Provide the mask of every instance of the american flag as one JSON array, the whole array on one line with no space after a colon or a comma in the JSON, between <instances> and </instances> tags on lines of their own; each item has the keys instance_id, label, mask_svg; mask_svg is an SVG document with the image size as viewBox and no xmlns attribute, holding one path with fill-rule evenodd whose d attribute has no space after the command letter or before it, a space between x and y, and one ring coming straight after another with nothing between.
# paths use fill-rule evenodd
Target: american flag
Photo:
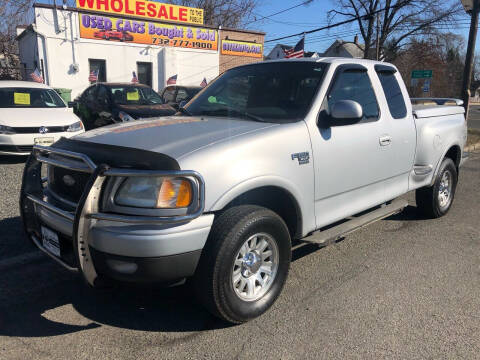
<instances>
[{"instance_id":1,"label":"american flag","mask_svg":"<svg viewBox=\"0 0 480 360\"><path fill-rule=\"evenodd\" d=\"M30 78L35 82L40 83L44 83L44 80L37 67L35 70L35 71L30 74Z\"/></svg>"},{"instance_id":2,"label":"american flag","mask_svg":"<svg viewBox=\"0 0 480 360\"><path fill-rule=\"evenodd\" d=\"M204 78L200 84L201 87L206 87L208 84L206 78Z\"/></svg>"},{"instance_id":3,"label":"american flag","mask_svg":"<svg viewBox=\"0 0 480 360\"><path fill-rule=\"evenodd\" d=\"M304 49L305 37L303 37L296 45L295 47L287 50L285 50L285 58L289 59L292 58L303 58L304 56Z\"/></svg>"},{"instance_id":4,"label":"american flag","mask_svg":"<svg viewBox=\"0 0 480 360\"><path fill-rule=\"evenodd\" d=\"M135 71L133 73L132 81L130 82L135 83L139 83L139 81Z\"/></svg>"},{"instance_id":5,"label":"american flag","mask_svg":"<svg viewBox=\"0 0 480 360\"><path fill-rule=\"evenodd\" d=\"M171 77L167 80L167 85L175 85L178 77L178 75L175 75Z\"/></svg>"},{"instance_id":6,"label":"american flag","mask_svg":"<svg viewBox=\"0 0 480 360\"><path fill-rule=\"evenodd\" d=\"M98 69L96 70L92 70L90 74L88 79L90 83L91 82L98 82L99 69L98 71Z\"/></svg>"}]
</instances>

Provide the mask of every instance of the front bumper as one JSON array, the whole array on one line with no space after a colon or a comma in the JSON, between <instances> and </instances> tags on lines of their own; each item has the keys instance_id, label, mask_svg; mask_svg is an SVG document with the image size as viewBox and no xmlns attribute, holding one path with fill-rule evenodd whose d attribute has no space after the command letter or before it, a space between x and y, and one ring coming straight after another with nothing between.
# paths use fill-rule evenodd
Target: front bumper
<instances>
[{"instance_id":1,"label":"front bumper","mask_svg":"<svg viewBox=\"0 0 480 360\"><path fill-rule=\"evenodd\" d=\"M36 147L25 167L20 203L22 217L27 234L40 249L70 270L81 272L89 283L93 285L97 276L105 276L121 280L137 282L157 282L174 281L194 274L200 255L208 236L214 218L212 214L202 215L204 199L204 185L201 176L193 172L181 172L183 176L190 176L195 178L199 185L199 207L195 212L188 215L166 218L159 217L127 216L101 213L98 205L103 183L106 177L126 172L121 169L112 169L105 165L97 166L86 156L51 148ZM50 164L55 161L57 165L68 166L48 157L49 153L61 154L78 160L75 166L86 171L90 169L92 174L82 197L75 209L69 211L62 208L48 197L40 179L42 162ZM60 257L51 254L43 247L41 239L41 229L42 225L58 233L61 253ZM152 171L139 170L138 174L154 176ZM134 170L129 169L129 174L133 175ZM180 172L174 170L173 175ZM72 167L72 161L67 164Z\"/></svg>"}]
</instances>

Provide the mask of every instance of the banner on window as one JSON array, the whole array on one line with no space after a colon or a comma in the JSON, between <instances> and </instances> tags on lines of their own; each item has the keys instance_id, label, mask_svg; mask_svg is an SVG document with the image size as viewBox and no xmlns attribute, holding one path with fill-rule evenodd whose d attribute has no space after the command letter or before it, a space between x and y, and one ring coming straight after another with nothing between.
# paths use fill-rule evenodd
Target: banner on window
<instances>
[{"instance_id":1,"label":"banner on window","mask_svg":"<svg viewBox=\"0 0 480 360\"><path fill-rule=\"evenodd\" d=\"M77 8L90 11L111 13L117 15L127 15L136 17L147 18L151 20L175 22L187 24L192 24L203 25L203 9L194 8L169 4L160 3L155 1L139 0L77 0Z\"/></svg>"},{"instance_id":2,"label":"banner on window","mask_svg":"<svg viewBox=\"0 0 480 360\"><path fill-rule=\"evenodd\" d=\"M263 45L255 43L238 41L230 40L222 40L221 54L226 55L232 55L239 56L248 57L263 58Z\"/></svg>"},{"instance_id":3,"label":"banner on window","mask_svg":"<svg viewBox=\"0 0 480 360\"><path fill-rule=\"evenodd\" d=\"M214 29L149 22L126 19L85 14L80 14L79 18L80 24L80 37L86 39L91 39L108 41L113 42L126 42L152 45L176 47L210 50L218 50L218 32Z\"/></svg>"}]
</instances>

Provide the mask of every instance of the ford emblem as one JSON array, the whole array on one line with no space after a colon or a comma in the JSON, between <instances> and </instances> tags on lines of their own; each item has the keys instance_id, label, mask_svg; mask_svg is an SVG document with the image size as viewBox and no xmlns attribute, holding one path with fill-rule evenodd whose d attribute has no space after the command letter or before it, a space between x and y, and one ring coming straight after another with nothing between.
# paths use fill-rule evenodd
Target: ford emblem
<instances>
[{"instance_id":1,"label":"ford emblem","mask_svg":"<svg viewBox=\"0 0 480 360\"><path fill-rule=\"evenodd\" d=\"M70 175L66 175L64 176L63 177L63 181L65 184L66 185L71 187L75 185L75 183L76 183L74 178Z\"/></svg>"},{"instance_id":2,"label":"ford emblem","mask_svg":"<svg viewBox=\"0 0 480 360\"><path fill-rule=\"evenodd\" d=\"M45 134L49 132L49 129L47 127L41 126L39 129L39 133L41 134Z\"/></svg>"}]
</instances>

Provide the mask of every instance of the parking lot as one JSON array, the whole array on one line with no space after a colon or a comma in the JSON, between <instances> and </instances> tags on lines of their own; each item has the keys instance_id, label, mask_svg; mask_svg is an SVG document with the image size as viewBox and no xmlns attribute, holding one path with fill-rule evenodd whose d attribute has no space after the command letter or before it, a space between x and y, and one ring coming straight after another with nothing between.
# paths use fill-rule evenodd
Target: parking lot
<instances>
[{"instance_id":1,"label":"parking lot","mask_svg":"<svg viewBox=\"0 0 480 360\"><path fill-rule=\"evenodd\" d=\"M0 172L0 359L98 358L153 359L247 358L251 359L334 358L433 358L480 359L480 191L480 154L475 154L462 170L455 204L448 216L439 220L418 220L413 197L409 194L411 205L404 213L380 222L348 236L344 241L323 249L309 245L295 247L289 280L279 300L267 314L247 324L231 327L211 316L197 304L188 287L166 289L121 287L99 291L89 290L77 276L68 272L39 253L23 236L18 209L18 198L23 162L14 158L3 158Z\"/></svg>"}]
</instances>

